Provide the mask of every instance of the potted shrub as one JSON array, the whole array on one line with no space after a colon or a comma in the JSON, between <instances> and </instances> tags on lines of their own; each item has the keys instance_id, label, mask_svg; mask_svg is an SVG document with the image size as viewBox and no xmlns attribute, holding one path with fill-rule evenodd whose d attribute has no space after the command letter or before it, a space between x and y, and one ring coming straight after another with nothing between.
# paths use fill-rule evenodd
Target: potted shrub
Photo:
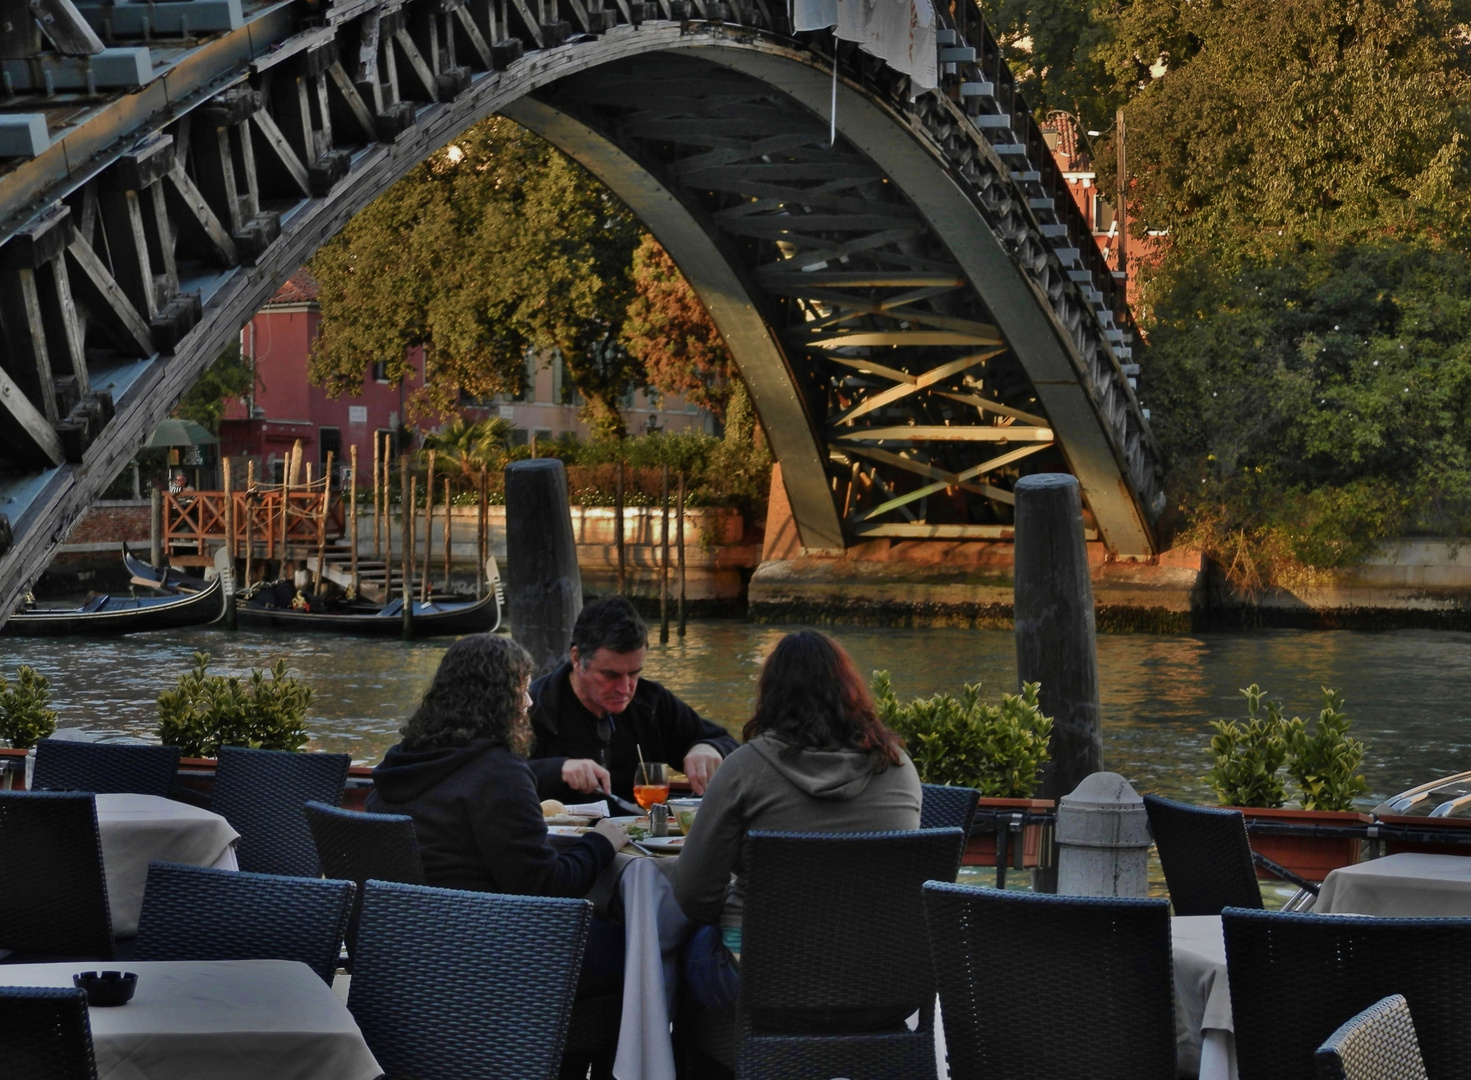
<instances>
[{"instance_id":1,"label":"potted shrub","mask_svg":"<svg viewBox=\"0 0 1471 1080\"><path fill-rule=\"evenodd\" d=\"M268 670L253 670L248 678L208 674L210 653L196 652L192 669L179 677L176 687L159 694L157 735L164 744L181 746L181 786L205 795L212 789L215 758L221 745L292 751L300 751L310 738L304 723L314 693L304 682L287 674L285 660L279 660Z\"/></svg>"},{"instance_id":2,"label":"potted shrub","mask_svg":"<svg viewBox=\"0 0 1471 1080\"><path fill-rule=\"evenodd\" d=\"M1280 703L1271 701L1256 683L1241 691L1249 708L1246 722L1216 721L1210 746L1215 766L1206 774L1222 804L1243 811L1252 835L1253 849L1306 879L1321 882L1331 870L1357 862L1361 838L1357 836L1294 836L1253 829L1253 825L1275 822L1319 826L1358 826L1369 819L1351 809L1354 799L1368 787L1360 772L1364 745L1346 734L1350 725L1341 693L1322 687L1322 709L1311 725L1300 717L1284 720ZM1288 776L1296 782L1301 808L1285 808Z\"/></svg>"},{"instance_id":3,"label":"potted shrub","mask_svg":"<svg viewBox=\"0 0 1471 1080\"><path fill-rule=\"evenodd\" d=\"M14 680L9 682L0 675L0 739L9 750L5 757L13 757L25 761L27 754L37 741L49 737L56 729L57 713L48 707L50 699L49 680L27 665L21 665L17 670Z\"/></svg>"},{"instance_id":4,"label":"potted shrub","mask_svg":"<svg viewBox=\"0 0 1471 1080\"><path fill-rule=\"evenodd\" d=\"M1040 683L1027 683L1019 695L1004 695L999 702L982 701L980 685L966 685L959 696L942 693L904 703L895 696L888 671L874 672L873 693L882 720L901 736L923 782L976 788L980 793L979 810L1026 813L1051 811L1053 801L1031 798L1048 758L1052 720L1042 714L1037 698ZM993 835L976 835L967 842L964 865L995 866L997 851ZM1037 867L1043 854L1042 825L1029 824L1020 838L1024 867Z\"/></svg>"}]
</instances>

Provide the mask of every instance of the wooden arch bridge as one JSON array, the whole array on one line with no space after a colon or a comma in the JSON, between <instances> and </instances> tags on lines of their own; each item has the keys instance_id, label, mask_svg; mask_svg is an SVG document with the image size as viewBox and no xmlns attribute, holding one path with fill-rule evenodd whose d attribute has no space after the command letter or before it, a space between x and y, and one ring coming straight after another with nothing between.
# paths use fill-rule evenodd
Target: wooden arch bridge
<instances>
[{"instance_id":1,"label":"wooden arch bridge","mask_svg":"<svg viewBox=\"0 0 1471 1080\"><path fill-rule=\"evenodd\" d=\"M686 272L733 351L779 461L803 546L831 550L876 537L965 539L1009 536L1012 482L1024 471L1066 469L1078 476L1096 534L1121 557L1154 554L1153 519L1163 505L1157 448L1131 385L1130 331L1123 296L972 0L938 9L940 88L914 94L908 77L827 32L793 34L780 0L578 0L117 0L0 0L0 612L2 620L76 520L254 311L362 206L473 122L499 111L567 151L625 200Z\"/></svg>"}]
</instances>

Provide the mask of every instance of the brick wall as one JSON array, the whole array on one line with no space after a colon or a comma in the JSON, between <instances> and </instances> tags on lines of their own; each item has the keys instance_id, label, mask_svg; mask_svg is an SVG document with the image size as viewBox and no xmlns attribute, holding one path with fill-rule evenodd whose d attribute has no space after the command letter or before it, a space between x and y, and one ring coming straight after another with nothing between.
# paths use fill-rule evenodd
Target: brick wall
<instances>
[{"instance_id":1,"label":"brick wall","mask_svg":"<svg viewBox=\"0 0 1471 1080\"><path fill-rule=\"evenodd\" d=\"M151 504L146 501L120 500L107 500L95 503L77 523L60 549L61 553L98 550L97 545L104 545L111 550L117 550L123 540L133 545L147 545L150 539L150 522Z\"/></svg>"}]
</instances>

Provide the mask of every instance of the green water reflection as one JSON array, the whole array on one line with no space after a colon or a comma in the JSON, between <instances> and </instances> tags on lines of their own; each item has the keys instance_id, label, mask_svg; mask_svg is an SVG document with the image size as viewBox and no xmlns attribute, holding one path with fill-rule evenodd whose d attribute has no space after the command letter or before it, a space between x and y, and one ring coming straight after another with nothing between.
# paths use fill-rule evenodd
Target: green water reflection
<instances>
[{"instance_id":1,"label":"green water reflection","mask_svg":"<svg viewBox=\"0 0 1471 1080\"><path fill-rule=\"evenodd\" d=\"M1238 688L1255 680L1285 701L1289 712L1315 712L1320 684L1344 690L1357 735L1367 744L1368 804L1424 780L1471 767L1471 634L1424 631L1370 633L1268 631L1175 637L1105 636L1098 639L1106 766L1129 777L1138 789L1203 800L1209 720L1242 712ZM236 673L283 658L317 690L310 725L317 748L350 753L360 764L377 762L428 682L448 642L402 642L198 629L109 640L0 639L0 674L28 662L50 678L61 723L107 734L151 735L155 697L189 666L195 649L213 653L217 670ZM863 671L888 668L901 695L926 694L979 679L992 694L1015 688L1014 640L1006 630L834 628ZM735 731L750 714L761 659L788 628L726 620L692 624L687 638L651 647L646 674L670 686L703 713Z\"/></svg>"}]
</instances>

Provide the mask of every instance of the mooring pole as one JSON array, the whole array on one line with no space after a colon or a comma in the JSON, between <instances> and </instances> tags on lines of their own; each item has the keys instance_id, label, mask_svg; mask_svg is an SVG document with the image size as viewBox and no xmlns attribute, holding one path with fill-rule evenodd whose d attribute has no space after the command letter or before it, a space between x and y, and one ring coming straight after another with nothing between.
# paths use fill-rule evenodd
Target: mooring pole
<instances>
[{"instance_id":1,"label":"mooring pole","mask_svg":"<svg viewBox=\"0 0 1471 1080\"><path fill-rule=\"evenodd\" d=\"M1039 797L1057 800L1075 790L1087 776L1103 769L1093 596L1081 512L1080 490L1075 476L1048 472L1024 477L1015 484L1014 615L1019 683L1040 682L1039 702L1044 713L1054 719L1051 737L1051 761L1044 770ZM1056 891L1056 862L1037 876L1039 890Z\"/></svg>"},{"instance_id":2,"label":"mooring pole","mask_svg":"<svg viewBox=\"0 0 1471 1080\"><path fill-rule=\"evenodd\" d=\"M254 459L247 462L247 483L244 504L246 517L244 533L245 553L245 587L249 588L252 582L253 574L254 521L255 501L257 497L256 487L255 464Z\"/></svg>"},{"instance_id":3,"label":"mooring pole","mask_svg":"<svg viewBox=\"0 0 1471 1080\"><path fill-rule=\"evenodd\" d=\"M432 541L432 532L434 513L436 450L430 449L428 456L428 462L426 484L426 508L425 515L426 527L425 550L420 592L420 601L427 603L430 589L429 583L433 548Z\"/></svg>"},{"instance_id":4,"label":"mooring pole","mask_svg":"<svg viewBox=\"0 0 1471 1080\"><path fill-rule=\"evenodd\" d=\"M237 592L235 555L236 557L234 498L230 457L226 456L222 459L225 549L227 553L226 567L228 571L230 587L225 597L224 620L226 628L233 631L237 626L235 599L234 593Z\"/></svg>"},{"instance_id":5,"label":"mooring pole","mask_svg":"<svg viewBox=\"0 0 1471 1080\"><path fill-rule=\"evenodd\" d=\"M669 637L669 614L668 610L670 541L669 532L669 516L670 512L669 495L669 472L667 464L661 466L661 497L662 519L660 569L660 644L667 644Z\"/></svg>"},{"instance_id":6,"label":"mooring pole","mask_svg":"<svg viewBox=\"0 0 1471 1080\"><path fill-rule=\"evenodd\" d=\"M331 478L334 453L329 449L323 472L323 480L324 488L321 509L317 525L316 563L313 575L313 592L320 596L325 557L326 524L330 506Z\"/></svg>"},{"instance_id":7,"label":"mooring pole","mask_svg":"<svg viewBox=\"0 0 1471 1080\"><path fill-rule=\"evenodd\" d=\"M445 477L444 481L445 499L445 514L443 556L443 589L447 594L450 590L450 571L452 552L452 522L451 481L449 477Z\"/></svg>"},{"instance_id":8,"label":"mooring pole","mask_svg":"<svg viewBox=\"0 0 1471 1080\"><path fill-rule=\"evenodd\" d=\"M375 431L373 441L373 556L375 560L382 559L382 553L380 529L381 524L380 503L380 489L382 485L381 473L382 469L381 450L381 441Z\"/></svg>"},{"instance_id":9,"label":"mooring pole","mask_svg":"<svg viewBox=\"0 0 1471 1080\"><path fill-rule=\"evenodd\" d=\"M617 559L617 593L621 596L626 595L626 564L624 506L624 463L620 457L616 467L615 494L615 543Z\"/></svg>"},{"instance_id":10,"label":"mooring pole","mask_svg":"<svg viewBox=\"0 0 1471 1080\"><path fill-rule=\"evenodd\" d=\"M161 567L163 563L163 512L162 491L155 485L151 492L150 521L150 560L153 566Z\"/></svg>"},{"instance_id":11,"label":"mooring pole","mask_svg":"<svg viewBox=\"0 0 1471 1080\"><path fill-rule=\"evenodd\" d=\"M393 582L392 531L390 487L392 464L387 454L387 445L385 440L385 454L383 464L383 535L384 543L382 555L384 574L384 582L381 601L384 605L391 603L393 596Z\"/></svg>"},{"instance_id":12,"label":"mooring pole","mask_svg":"<svg viewBox=\"0 0 1471 1080\"><path fill-rule=\"evenodd\" d=\"M507 529L507 563L505 585L509 619L514 638L530 653L537 671L549 670L568 654L573 626L582 606L582 586L576 555L564 465L557 457L514 461L505 468L505 489Z\"/></svg>"},{"instance_id":13,"label":"mooring pole","mask_svg":"<svg viewBox=\"0 0 1471 1080\"><path fill-rule=\"evenodd\" d=\"M686 564L685 531L686 477L682 468L678 474L678 488L676 529L678 593L677 600L677 635L682 638L686 635Z\"/></svg>"},{"instance_id":14,"label":"mooring pole","mask_svg":"<svg viewBox=\"0 0 1471 1080\"><path fill-rule=\"evenodd\" d=\"M351 588L355 599L357 597L360 587L358 564L358 550L359 544L357 511L358 493L357 483L358 473L358 446L353 444L350 453L349 507L348 511L351 540Z\"/></svg>"},{"instance_id":15,"label":"mooring pole","mask_svg":"<svg viewBox=\"0 0 1471 1080\"><path fill-rule=\"evenodd\" d=\"M402 539L402 577L403 617L402 640L413 641L413 600L412 573L415 563L415 528L417 478L410 478L408 460L406 456L401 459L401 498L403 506L402 517L403 534Z\"/></svg>"}]
</instances>

